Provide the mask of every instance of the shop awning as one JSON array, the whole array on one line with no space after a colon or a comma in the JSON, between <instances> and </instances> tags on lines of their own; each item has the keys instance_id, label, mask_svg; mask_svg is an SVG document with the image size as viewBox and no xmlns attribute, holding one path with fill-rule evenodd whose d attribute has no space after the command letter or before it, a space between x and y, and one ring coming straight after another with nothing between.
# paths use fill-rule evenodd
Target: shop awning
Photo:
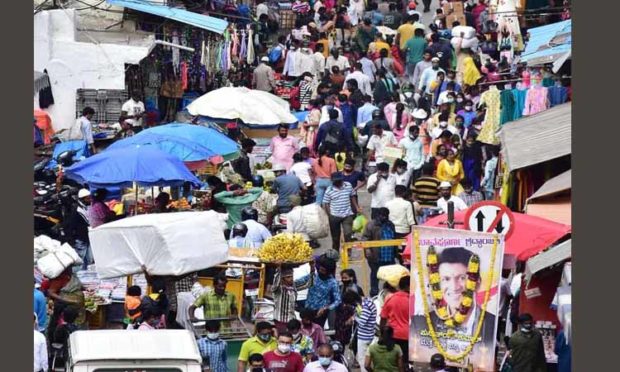
<instances>
[{"instance_id":1,"label":"shop awning","mask_svg":"<svg viewBox=\"0 0 620 372\"><path fill-rule=\"evenodd\" d=\"M173 8L163 5L154 4L152 1L142 0L107 0L108 4L116 6L123 7L142 12L147 13L166 18L220 34L224 32L228 26L228 22L222 19L204 15L177 8Z\"/></svg>"},{"instance_id":2,"label":"shop awning","mask_svg":"<svg viewBox=\"0 0 620 372\"><path fill-rule=\"evenodd\" d=\"M529 29L528 31L529 39L522 56L527 56L540 51L559 45L572 43L571 42L572 20L567 20Z\"/></svg>"},{"instance_id":3,"label":"shop awning","mask_svg":"<svg viewBox=\"0 0 620 372\"><path fill-rule=\"evenodd\" d=\"M569 170L561 174L548 180L527 200L530 201L547 196L562 192L571 189L572 172Z\"/></svg>"},{"instance_id":4,"label":"shop awning","mask_svg":"<svg viewBox=\"0 0 620 372\"><path fill-rule=\"evenodd\" d=\"M572 206L570 196L557 198L553 196L551 200L542 199L538 199L531 202L526 205L525 212L528 215L542 218L566 225L572 225Z\"/></svg>"},{"instance_id":5,"label":"shop awning","mask_svg":"<svg viewBox=\"0 0 620 372\"><path fill-rule=\"evenodd\" d=\"M502 127L499 133L502 144L502 154L510 171L541 163L571 154L571 103L569 102L539 113L507 124Z\"/></svg>"},{"instance_id":6,"label":"shop awning","mask_svg":"<svg viewBox=\"0 0 620 372\"><path fill-rule=\"evenodd\" d=\"M533 275L540 271L570 258L571 258L572 239L565 241L527 260L526 264L525 273L526 281L529 281Z\"/></svg>"}]
</instances>

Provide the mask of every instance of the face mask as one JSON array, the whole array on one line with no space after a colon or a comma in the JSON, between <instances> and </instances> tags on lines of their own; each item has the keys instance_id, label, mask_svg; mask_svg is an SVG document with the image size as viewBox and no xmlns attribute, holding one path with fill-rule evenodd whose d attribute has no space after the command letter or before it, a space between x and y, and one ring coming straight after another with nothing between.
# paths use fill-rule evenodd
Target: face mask
<instances>
[{"instance_id":1,"label":"face mask","mask_svg":"<svg viewBox=\"0 0 620 372\"><path fill-rule=\"evenodd\" d=\"M284 354L288 354L289 353L291 349L291 345L287 344L278 343L278 351L279 351Z\"/></svg>"},{"instance_id":2,"label":"face mask","mask_svg":"<svg viewBox=\"0 0 620 372\"><path fill-rule=\"evenodd\" d=\"M454 99L450 98L448 98L447 101L447 103L454 103Z\"/></svg>"},{"instance_id":3,"label":"face mask","mask_svg":"<svg viewBox=\"0 0 620 372\"><path fill-rule=\"evenodd\" d=\"M438 70L439 68L439 66L432 66L433 71L434 70Z\"/></svg>"},{"instance_id":4,"label":"face mask","mask_svg":"<svg viewBox=\"0 0 620 372\"><path fill-rule=\"evenodd\" d=\"M407 99L409 99L413 96L413 92L405 92L404 95Z\"/></svg>"},{"instance_id":5,"label":"face mask","mask_svg":"<svg viewBox=\"0 0 620 372\"><path fill-rule=\"evenodd\" d=\"M471 111L472 110L472 106L465 106L465 110L467 111Z\"/></svg>"},{"instance_id":6,"label":"face mask","mask_svg":"<svg viewBox=\"0 0 620 372\"><path fill-rule=\"evenodd\" d=\"M412 140L416 140L418 136L416 135L409 135L409 138Z\"/></svg>"},{"instance_id":7,"label":"face mask","mask_svg":"<svg viewBox=\"0 0 620 372\"><path fill-rule=\"evenodd\" d=\"M342 281L343 286L347 287L351 285L352 281L350 280L343 281L345 280Z\"/></svg>"},{"instance_id":8,"label":"face mask","mask_svg":"<svg viewBox=\"0 0 620 372\"><path fill-rule=\"evenodd\" d=\"M258 338L262 341L264 342L268 342L271 338L271 334L258 334Z\"/></svg>"},{"instance_id":9,"label":"face mask","mask_svg":"<svg viewBox=\"0 0 620 372\"><path fill-rule=\"evenodd\" d=\"M397 171L398 174L401 175L405 173L405 169L401 168L398 168Z\"/></svg>"},{"instance_id":10,"label":"face mask","mask_svg":"<svg viewBox=\"0 0 620 372\"><path fill-rule=\"evenodd\" d=\"M456 101L460 103L463 102L463 98L457 98Z\"/></svg>"},{"instance_id":11,"label":"face mask","mask_svg":"<svg viewBox=\"0 0 620 372\"><path fill-rule=\"evenodd\" d=\"M326 367L330 365L332 360L332 358L328 357L319 357L319 362L321 366Z\"/></svg>"},{"instance_id":12,"label":"face mask","mask_svg":"<svg viewBox=\"0 0 620 372\"><path fill-rule=\"evenodd\" d=\"M219 333L207 333L207 338L211 340L215 340L219 338Z\"/></svg>"},{"instance_id":13,"label":"face mask","mask_svg":"<svg viewBox=\"0 0 620 372\"><path fill-rule=\"evenodd\" d=\"M301 337L301 333L299 332L292 334L293 338L296 340L300 339Z\"/></svg>"},{"instance_id":14,"label":"face mask","mask_svg":"<svg viewBox=\"0 0 620 372\"><path fill-rule=\"evenodd\" d=\"M523 327L521 327L521 331L525 333L527 333L531 332L531 329Z\"/></svg>"},{"instance_id":15,"label":"face mask","mask_svg":"<svg viewBox=\"0 0 620 372\"><path fill-rule=\"evenodd\" d=\"M387 174L381 174L380 177L384 179L387 179L389 175Z\"/></svg>"}]
</instances>

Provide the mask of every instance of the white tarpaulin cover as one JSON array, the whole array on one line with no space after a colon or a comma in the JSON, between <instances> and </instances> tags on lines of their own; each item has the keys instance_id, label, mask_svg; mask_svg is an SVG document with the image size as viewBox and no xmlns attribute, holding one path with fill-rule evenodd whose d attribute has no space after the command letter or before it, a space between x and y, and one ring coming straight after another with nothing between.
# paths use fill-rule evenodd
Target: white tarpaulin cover
<instances>
[{"instance_id":1,"label":"white tarpaulin cover","mask_svg":"<svg viewBox=\"0 0 620 372\"><path fill-rule=\"evenodd\" d=\"M249 125L275 125L283 123L288 124L295 124L298 120L290 111L290 107L288 102L270 93L258 90L253 90L242 87L225 87L210 92L200 97L188 105L187 110L192 115L198 115L205 116L216 119L240 120Z\"/></svg>"},{"instance_id":2,"label":"white tarpaulin cover","mask_svg":"<svg viewBox=\"0 0 620 372\"><path fill-rule=\"evenodd\" d=\"M140 215L105 224L89 231L89 235L97 272L101 279L105 279L135 274L142 272L141 266L144 265L150 275L170 275L177 276L211 267L227 261L228 253L228 246L223 235L217 213L213 211L203 212L184 212Z\"/></svg>"}]
</instances>

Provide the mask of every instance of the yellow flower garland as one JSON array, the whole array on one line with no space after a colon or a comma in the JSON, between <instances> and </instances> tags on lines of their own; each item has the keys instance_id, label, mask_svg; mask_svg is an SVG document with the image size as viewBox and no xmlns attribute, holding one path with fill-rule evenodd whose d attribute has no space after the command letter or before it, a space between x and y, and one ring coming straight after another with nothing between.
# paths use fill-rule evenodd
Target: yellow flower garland
<instances>
[{"instance_id":1,"label":"yellow flower garland","mask_svg":"<svg viewBox=\"0 0 620 372\"><path fill-rule=\"evenodd\" d=\"M416 262L418 273L418 279L420 287L425 317L429 332L435 346L443 357L454 362L462 361L466 356L470 354L481 333L484 317L490 294L491 286L494 280L495 269L494 269L497 250L497 235L494 238L491 255L490 272L490 278L485 290L485 294L482 306L482 313L476 326L474 334L467 348L462 352L456 355L449 354L442 346L434 329L431 321L428 301L424 282L424 278L422 262L419 241L419 232L415 230L414 235Z\"/></svg>"}]
</instances>

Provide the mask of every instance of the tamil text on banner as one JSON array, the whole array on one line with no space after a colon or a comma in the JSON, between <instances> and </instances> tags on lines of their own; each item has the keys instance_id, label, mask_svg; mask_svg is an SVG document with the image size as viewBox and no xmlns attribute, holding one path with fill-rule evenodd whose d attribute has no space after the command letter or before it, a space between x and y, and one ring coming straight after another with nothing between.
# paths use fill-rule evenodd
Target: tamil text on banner
<instances>
[{"instance_id":1,"label":"tamil text on banner","mask_svg":"<svg viewBox=\"0 0 620 372\"><path fill-rule=\"evenodd\" d=\"M494 358L499 299L499 290L503 253L503 238L493 234L428 227L415 227L412 236L412 261L411 268L413 305L410 309L410 335L409 350L410 358L416 366L428 365L432 355L442 353L449 365L457 367L473 366L475 371L493 371L495 364Z\"/></svg>"}]
</instances>

